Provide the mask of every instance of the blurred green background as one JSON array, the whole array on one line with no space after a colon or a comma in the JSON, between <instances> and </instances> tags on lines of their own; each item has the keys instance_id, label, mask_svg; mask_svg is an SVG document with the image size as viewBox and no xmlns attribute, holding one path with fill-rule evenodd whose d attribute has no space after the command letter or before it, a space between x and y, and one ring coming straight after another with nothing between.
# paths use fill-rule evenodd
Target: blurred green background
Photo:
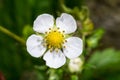
<instances>
[{"instance_id":1,"label":"blurred green background","mask_svg":"<svg viewBox=\"0 0 120 80\"><path fill-rule=\"evenodd\" d=\"M33 32L32 28L33 22L37 16L43 13L47 13L51 14L55 16L57 15L57 11L59 11L59 1L57 0L0 0L0 25L3 26L12 32L18 35L19 36L23 37L25 40L30 34L34 33ZM31 76L33 73L33 76L37 74L34 71L34 65L40 65L45 64L42 59L37 59L32 57L27 53L26 48L27 47L23 46L18 42L7 35L1 32L0 33L0 72L2 72L7 80L36 80ZM74 6L72 5L71 0L70 2L71 4L68 4L70 7L71 5ZM78 0L76 0L76 2L79 1L81 5L81 2ZM46 73L45 71L42 73ZM73 4L76 5L76 3ZM77 5L79 5L78 3ZM43 77L45 77L44 75ZM23 77L25 78L22 78Z\"/></svg>"},{"instance_id":2,"label":"blurred green background","mask_svg":"<svg viewBox=\"0 0 120 80\"><path fill-rule=\"evenodd\" d=\"M71 80L120 80L120 50L119 52L120 47L119 40L120 38L117 36L118 45L116 41L117 40L110 40L114 35L111 35L112 26L111 30L109 29L109 25L105 25L104 20L106 21L106 19L102 19L100 14L98 10L96 9L101 10L101 6L100 9L94 6L97 4L102 5L104 5L101 3L106 3L107 3L107 0L103 2L103 0L65 0L65 4L70 8L78 7L80 9L82 5L87 4L90 10L91 14L91 16L90 16L95 24L95 26L105 26L107 27L103 27L105 30L105 35L101 41L100 46L97 48L93 49L92 53L94 53L93 55L91 54L89 59L87 60L85 65L87 68L86 67L80 75L78 75L80 79L72 78ZM6 28L12 32L26 40L28 36L32 34L33 32L32 28L33 22L37 16L43 13L48 13L54 15L56 18L60 12L61 13L62 11L60 7L60 2L57 0L0 0L0 26L2 26ZM0 76L4 75L5 79L6 80L48 80L48 68L43 66L39 68L39 70L35 68L39 65L45 65L44 61L40 58L34 58L29 55L26 50L26 47L22 45L18 42L7 35L1 32L0 33L0 72ZM60 73L61 70L62 69L58 69L58 75L62 76L61 75L63 76L57 80L70 80L71 73L65 72L64 71ZM120 8L120 6L116 7L111 7L116 9ZM117 31L113 31L116 33L115 35L118 35ZM109 3L114 3L109 1L111 0L108 0L108 4ZM99 23L101 19L102 21L103 23ZM103 9L108 9L105 7L103 7ZM118 0L114 0L118 2L120 1ZM105 6L109 7L109 4ZM111 12L115 12L112 9ZM111 24L108 22L107 21L107 24ZM97 25L99 24L103 24L104 25ZM107 11L106 13L105 17L107 15ZM108 38L106 40L106 37L110 37ZM110 44L113 42L115 44ZM110 18L107 19L108 20L110 20ZM105 41L108 40L109 42ZM108 17L110 17L109 14ZM97 15L92 15L95 14ZM116 25L111 25L114 26ZM108 48L110 49L105 49Z\"/></svg>"}]
</instances>

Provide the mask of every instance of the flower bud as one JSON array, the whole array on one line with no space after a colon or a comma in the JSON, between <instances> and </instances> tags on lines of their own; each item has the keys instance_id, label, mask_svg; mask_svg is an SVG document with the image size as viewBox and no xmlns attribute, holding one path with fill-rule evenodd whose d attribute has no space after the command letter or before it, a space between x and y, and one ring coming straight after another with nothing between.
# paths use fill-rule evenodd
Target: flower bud
<instances>
[{"instance_id":1,"label":"flower bud","mask_svg":"<svg viewBox=\"0 0 120 80\"><path fill-rule=\"evenodd\" d=\"M70 72L81 72L83 68L83 60L82 62L81 58L78 57L78 58L71 59L69 64L69 68Z\"/></svg>"}]
</instances>

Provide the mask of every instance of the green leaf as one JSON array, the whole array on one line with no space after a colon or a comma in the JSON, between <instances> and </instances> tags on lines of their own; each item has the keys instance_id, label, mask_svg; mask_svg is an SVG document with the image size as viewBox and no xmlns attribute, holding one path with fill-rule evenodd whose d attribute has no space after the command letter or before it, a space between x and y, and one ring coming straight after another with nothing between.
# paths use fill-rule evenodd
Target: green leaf
<instances>
[{"instance_id":1,"label":"green leaf","mask_svg":"<svg viewBox=\"0 0 120 80\"><path fill-rule=\"evenodd\" d=\"M94 48L98 46L98 44L102 37L104 33L104 30L102 29L98 29L96 30L95 30L91 36L87 39L87 43L88 47Z\"/></svg>"},{"instance_id":2,"label":"green leaf","mask_svg":"<svg viewBox=\"0 0 120 80\"><path fill-rule=\"evenodd\" d=\"M76 75L72 75L71 78L71 80L78 80L78 76Z\"/></svg>"},{"instance_id":3,"label":"green leaf","mask_svg":"<svg viewBox=\"0 0 120 80\"><path fill-rule=\"evenodd\" d=\"M120 80L119 73L120 75L120 51L117 51L111 48L109 49L108 49L101 51L97 51L94 53L92 55L86 64L86 68L87 67L84 71L82 75L82 79L85 80Z\"/></svg>"},{"instance_id":4,"label":"green leaf","mask_svg":"<svg viewBox=\"0 0 120 80\"><path fill-rule=\"evenodd\" d=\"M116 51L113 49L107 49L103 51L98 51L93 54L88 63L95 66L97 68L104 68L108 69L109 68L107 67L112 68L116 67L117 69L117 66L120 66L120 51Z\"/></svg>"},{"instance_id":5,"label":"green leaf","mask_svg":"<svg viewBox=\"0 0 120 80\"><path fill-rule=\"evenodd\" d=\"M25 25L27 26L24 26L23 30L22 34L23 32L23 36L26 40L27 38L27 37L34 33L33 28L29 25Z\"/></svg>"}]
</instances>

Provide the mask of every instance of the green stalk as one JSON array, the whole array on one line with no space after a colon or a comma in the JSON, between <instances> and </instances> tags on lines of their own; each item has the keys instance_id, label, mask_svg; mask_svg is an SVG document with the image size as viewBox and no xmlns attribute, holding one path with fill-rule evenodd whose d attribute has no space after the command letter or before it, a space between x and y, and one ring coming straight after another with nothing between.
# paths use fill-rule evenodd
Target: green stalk
<instances>
[{"instance_id":1,"label":"green stalk","mask_svg":"<svg viewBox=\"0 0 120 80\"><path fill-rule=\"evenodd\" d=\"M1 26L0 27L0 31L6 34L12 38L19 42L23 45L25 45L25 40L20 37L17 35L13 33L7 29Z\"/></svg>"}]
</instances>

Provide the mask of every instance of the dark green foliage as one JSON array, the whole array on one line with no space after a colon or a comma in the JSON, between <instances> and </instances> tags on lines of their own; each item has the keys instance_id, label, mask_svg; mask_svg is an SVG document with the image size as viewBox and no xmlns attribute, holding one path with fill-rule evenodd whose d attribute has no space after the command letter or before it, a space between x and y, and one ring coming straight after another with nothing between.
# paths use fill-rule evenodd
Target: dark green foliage
<instances>
[{"instance_id":1,"label":"dark green foliage","mask_svg":"<svg viewBox=\"0 0 120 80\"><path fill-rule=\"evenodd\" d=\"M103 51L96 51L91 57L86 64L86 66L90 66L88 67L84 70L84 71L82 75L83 80L120 80L120 75L119 77L120 73L120 51L117 51L113 49L107 49Z\"/></svg>"},{"instance_id":2,"label":"dark green foliage","mask_svg":"<svg viewBox=\"0 0 120 80\"><path fill-rule=\"evenodd\" d=\"M84 0L65 0L66 5L71 8L77 7L79 8L83 7L82 6L80 6L84 4Z\"/></svg>"},{"instance_id":3,"label":"dark green foliage","mask_svg":"<svg viewBox=\"0 0 120 80\"><path fill-rule=\"evenodd\" d=\"M11 31L16 34L23 37L25 40L32 32L33 34L32 28L33 22L35 18L39 15L43 13L49 13L53 14L53 8L52 4L53 0L0 0L0 25L3 26ZM26 52L26 48L27 47L23 46L16 41L10 37L6 35L1 32L0 33L0 70L4 75L6 79L7 80L19 80L25 71L33 70L34 69L34 65L32 64L38 65L36 64L41 65L43 64L43 60L38 59L34 58L33 58ZM26 28L27 24L29 27Z\"/></svg>"}]
</instances>

